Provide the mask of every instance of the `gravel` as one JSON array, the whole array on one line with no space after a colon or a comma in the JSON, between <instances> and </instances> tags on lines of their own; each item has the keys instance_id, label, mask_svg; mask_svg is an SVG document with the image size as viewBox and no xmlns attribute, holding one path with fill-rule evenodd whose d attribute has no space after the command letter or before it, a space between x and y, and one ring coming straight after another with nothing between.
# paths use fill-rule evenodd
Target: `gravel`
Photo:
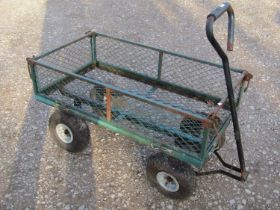
<instances>
[{"instance_id":1,"label":"gravel","mask_svg":"<svg viewBox=\"0 0 280 210\"><path fill-rule=\"evenodd\" d=\"M83 152L76 154L70 154L58 147L49 136L47 128L48 117L53 110L46 106L35 101L32 95L32 85L27 71L25 58L53 48L73 39L94 28L96 31L193 56L209 61L220 62L205 36L205 22L207 14L220 1L200 0L191 1L183 0L116 1L110 0L75 0L71 1L45 0L0 0L0 69L1 73L0 88L0 117L2 121L0 127L0 209L138 209L280 209L280 163L279 158L280 144L280 62L279 15L280 7L277 0L243 1L235 0L231 1L236 13L235 49L229 56L232 66L249 70L254 76L249 89L242 102L239 116L247 168L251 172L245 184L220 175L198 177L197 188L193 196L188 199L179 201L166 198L148 184L145 174L146 158L152 151L122 136L90 124L91 136L91 145ZM232 127L227 130L227 141L221 153L228 162L237 163ZM223 44L226 42L226 17L222 17L215 27L215 32ZM212 169L220 166L214 157L206 163L205 169Z\"/></svg>"}]
</instances>

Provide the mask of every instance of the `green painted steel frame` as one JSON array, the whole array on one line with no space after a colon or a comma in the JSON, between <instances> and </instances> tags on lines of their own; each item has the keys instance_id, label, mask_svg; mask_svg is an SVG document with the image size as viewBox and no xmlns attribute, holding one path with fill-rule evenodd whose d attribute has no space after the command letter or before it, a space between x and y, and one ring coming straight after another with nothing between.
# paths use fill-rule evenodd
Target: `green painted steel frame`
<instances>
[{"instance_id":1,"label":"green painted steel frame","mask_svg":"<svg viewBox=\"0 0 280 210\"><path fill-rule=\"evenodd\" d=\"M40 94L35 95L35 99L47 105L53 106L53 107L68 111L84 119L115 132L116 132L133 139L140 144L146 145L153 149L157 150L157 149L167 154L183 161L189 163L198 168L200 168L203 166L205 157L202 159L185 153L179 148L176 150L168 144L163 144L159 143L153 139L149 138L146 136L136 133L134 133L116 124L100 118L91 114L90 114L72 106L68 106L60 103L50 98Z\"/></svg>"},{"instance_id":2,"label":"green painted steel frame","mask_svg":"<svg viewBox=\"0 0 280 210\"><path fill-rule=\"evenodd\" d=\"M213 144L214 140L208 145L209 129L204 129L203 136L202 151L198 157L187 153L179 148L175 148L167 144L162 144L141 134L133 133L126 129L116 124L100 118L92 114L87 113L75 107L62 104L46 96L53 91L57 90L61 83L64 85L76 79L78 79L92 84L96 84L119 92L123 94L154 105L174 111L177 113L192 117L198 120L212 122L212 121L194 113L175 109L175 108L151 101L146 98L135 95L111 85L102 83L98 81L82 76L96 66L107 71L124 76L130 76L130 78L144 82L149 82L152 86L154 85L160 88L167 88L168 91L175 92L182 95L197 97L203 101L208 100L212 100L216 103L220 102L222 99L190 89L179 86L166 82L160 81L163 54L167 54L213 66L223 68L223 66L194 58L189 57L179 54L129 41L117 38L94 32L89 32L84 36L71 42L37 57L27 59L28 61L28 67L33 84L34 93L37 100L45 104L62 109L65 109L89 121L134 139L139 143L147 145L152 148L160 150L174 157L191 164L196 167L201 168L209 156L214 150ZM158 72L157 79L150 78L144 75L138 74L127 69L113 66L97 60L96 41L97 36L105 37L126 43L153 50L159 52L158 67ZM39 61L41 58L81 40L86 38L90 38L92 61L74 72L66 72L44 64ZM37 80L34 65L39 65L67 76L54 82L42 90L38 91ZM224 132L231 120L230 115L224 122L223 126L220 128L220 132ZM237 107L238 107L244 88L243 82L242 81L238 96ZM244 74L244 70L231 68L232 71ZM179 91L174 91L173 87L178 90Z\"/></svg>"}]
</instances>

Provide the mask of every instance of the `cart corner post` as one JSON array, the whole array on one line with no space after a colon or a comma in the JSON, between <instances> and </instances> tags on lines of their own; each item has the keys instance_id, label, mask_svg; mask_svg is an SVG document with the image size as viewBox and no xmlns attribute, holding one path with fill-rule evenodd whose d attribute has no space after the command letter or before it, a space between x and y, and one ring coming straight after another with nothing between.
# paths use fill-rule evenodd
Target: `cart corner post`
<instances>
[{"instance_id":1,"label":"cart corner post","mask_svg":"<svg viewBox=\"0 0 280 210\"><path fill-rule=\"evenodd\" d=\"M161 78L162 63L163 57L163 51L159 51L158 65L158 69L157 78L159 81Z\"/></svg>"},{"instance_id":2,"label":"cart corner post","mask_svg":"<svg viewBox=\"0 0 280 210\"><path fill-rule=\"evenodd\" d=\"M91 51L92 61L95 65L97 63L97 59L96 44L96 40L97 34L95 32L91 32L90 35L90 39Z\"/></svg>"},{"instance_id":3,"label":"cart corner post","mask_svg":"<svg viewBox=\"0 0 280 210\"><path fill-rule=\"evenodd\" d=\"M111 105L112 107L111 96L112 90L108 88L106 88L106 117L108 121L111 121L112 119L112 109Z\"/></svg>"},{"instance_id":4,"label":"cart corner post","mask_svg":"<svg viewBox=\"0 0 280 210\"><path fill-rule=\"evenodd\" d=\"M200 156L200 157L203 161L204 162L206 160L207 156L208 152L207 154L207 149L209 137L209 128L204 128L203 131L203 142L201 147Z\"/></svg>"},{"instance_id":5,"label":"cart corner post","mask_svg":"<svg viewBox=\"0 0 280 210\"><path fill-rule=\"evenodd\" d=\"M245 169L245 163L243 150L241 141L241 137L237 113L236 106L234 98L234 94L231 76L228 57L219 44L215 38L213 32L213 25L216 20L226 12L228 13L228 30L227 51L233 51L234 33L234 13L233 9L229 3L223 3L211 12L207 17L206 30L206 34L209 41L212 45L222 60L225 77L230 107L231 114L233 123L235 139L236 141L238 155L240 167L240 178L245 181L247 173Z\"/></svg>"},{"instance_id":6,"label":"cart corner post","mask_svg":"<svg viewBox=\"0 0 280 210\"><path fill-rule=\"evenodd\" d=\"M35 96L38 92L38 87L36 75L35 70L35 63L33 59L34 58L26 58L28 66L28 69L30 77L32 80L33 88L33 92L34 90Z\"/></svg>"}]
</instances>

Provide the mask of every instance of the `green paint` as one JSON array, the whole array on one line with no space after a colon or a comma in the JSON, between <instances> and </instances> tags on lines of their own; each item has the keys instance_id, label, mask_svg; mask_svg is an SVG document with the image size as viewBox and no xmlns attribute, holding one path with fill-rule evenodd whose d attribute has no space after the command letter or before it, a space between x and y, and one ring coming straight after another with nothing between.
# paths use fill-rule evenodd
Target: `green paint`
<instances>
[{"instance_id":1,"label":"green paint","mask_svg":"<svg viewBox=\"0 0 280 210\"><path fill-rule=\"evenodd\" d=\"M48 105L61 109L66 110L84 119L97 124L100 126L134 139L138 143L146 145L153 149L157 149L167 154L190 164L198 168L202 167L214 149L214 144L219 136L217 135L209 141L209 129L204 129L202 139L180 131L179 129L175 129L160 125L156 125L148 121L136 118L133 113L125 112L115 109L112 110L114 115L118 115L122 117L109 122L105 118L101 118L94 114L86 112L74 106L63 104L62 102L54 100L47 95L53 91L59 89L62 94L67 97L79 100L81 102L105 111L105 105L89 99L81 97L63 90L63 86L76 79L92 84L111 89L124 95L138 100L167 110L188 117L192 117L198 120L210 123L211 121L199 114L195 113L191 110L184 110L149 98L117 87L85 76L86 73L96 66L106 71L119 75L147 84L151 86L151 92L159 88L198 100L206 102L212 101L216 104L221 101L221 98L197 91L190 88L184 87L161 80L162 63L164 54L178 57L208 65L223 68L223 66L218 64L208 62L160 49L112 37L90 31L87 35L32 59L28 62L28 66L33 84L34 93L37 100ZM158 61L157 78L153 78L146 75L135 72L128 69L116 66L97 60L96 41L96 36L104 37L155 51L159 53ZM39 59L84 39L89 39L91 49L91 62L73 72L69 72L46 65L39 61ZM143 134L132 132L125 128L117 124L117 120L127 120L132 123L137 124L160 133L176 138L176 137L185 138L191 141L202 141L200 154L196 154L175 146L171 143L168 144L156 139L149 138ZM58 79L39 92L35 68L36 64L46 68L50 71L58 72L66 76L62 78ZM231 115L229 115L220 128L219 133L224 133L231 120ZM244 89L244 83L241 84L236 105L238 108ZM236 72L244 74L244 70L235 69L231 68L230 70Z\"/></svg>"},{"instance_id":2,"label":"green paint","mask_svg":"<svg viewBox=\"0 0 280 210\"><path fill-rule=\"evenodd\" d=\"M219 64L214 63L206 61L191 57L177 53L172 52L162 49L149 46L134 42L118 38L114 37L99 33L95 32L91 32L99 36L108 38L114 40L129 44L141 47L155 51L162 52L165 54L173 55L174 56L184 58L188 60L189 60L216 67L221 68L223 68L223 66ZM232 71L240 73L244 72L244 70L233 68L231 68L231 72Z\"/></svg>"},{"instance_id":3,"label":"green paint","mask_svg":"<svg viewBox=\"0 0 280 210\"><path fill-rule=\"evenodd\" d=\"M87 82L91 84L97 85L111 89L121 93L122 94L146 103L163 108L175 113L183 115L183 116L192 117L200 121L203 121L211 123L211 121L210 121L203 116L199 114L190 111L184 110L178 109L180 108L175 108L169 105L161 103L162 102L152 100L141 95L137 95L126 90L117 87L110 84L108 84L95 80L91 78L76 74L72 72L68 72L51 67L44 64L39 61L35 61L36 64L57 72L67 75L80 80L83 81Z\"/></svg>"},{"instance_id":4,"label":"green paint","mask_svg":"<svg viewBox=\"0 0 280 210\"><path fill-rule=\"evenodd\" d=\"M166 81L160 80L155 79L146 75L139 73L123 68L109 64L104 62L98 61L97 66L99 68L106 71L132 79L136 81L140 82L166 90L185 96L193 98L196 100L199 100L207 103L212 100L214 104L216 104L222 100L221 98L204 93L195 90L190 88L180 86Z\"/></svg>"},{"instance_id":5,"label":"green paint","mask_svg":"<svg viewBox=\"0 0 280 210\"><path fill-rule=\"evenodd\" d=\"M158 67L158 72L157 79L160 80L161 78L162 63L163 56L163 52L159 52Z\"/></svg>"},{"instance_id":6,"label":"green paint","mask_svg":"<svg viewBox=\"0 0 280 210\"><path fill-rule=\"evenodd\" d=\"M201 145L201 149L200 156L201 160L206 161L207 157L208 157L207 144L208 146L209 136L209 129L203 129L203 138L202 138L203 140Z\"/></svg>"},{"instance_id":7,"label":"green paint","mask_svg":"<svg viewBox=\"0 0 280 210\"><path fill-rule=\"evenodd\" d=\"M65 86L66 85L75 79L76 78L74 78L70 76L64 76L63 78L59 78L59 79L51 83L43 89L39 91L46 94L50 94L55 91L61 86ZM92 70L93 63L89 63L74 71L73 73L82 75L87 73L88 72ZM49 68L51 67L46 67Z\"/></svg>"},{"instance_id":8,"label":"green paint","mask_svg":"<svg viewBox=\"0 0 280 210\"><path fill-rule=\"evenodd\" d=\"M191 154L188 154L187 151L183 152L182 152L180 148L177 150L173 147L169 145L163 144L158 143L152 139L145 136L137 133L133 133L123 127L120 126L116 124L100 118L91 113L90 114L72 106L69 106L61 104L45 96L41 95L37 94L39 95L35 95L36 100L37 100L43 103L63 110L66 110L82 118L91 122L95 123L100 126L108 129L112 131L116 132L133 139L135 141L140 144L143 144L149 146L150 148L157 149L169 155L181 160L185 162L193 165L198 168L202 166L204 163L202 160L196 157Z\"/></svg>"}]
</instances>

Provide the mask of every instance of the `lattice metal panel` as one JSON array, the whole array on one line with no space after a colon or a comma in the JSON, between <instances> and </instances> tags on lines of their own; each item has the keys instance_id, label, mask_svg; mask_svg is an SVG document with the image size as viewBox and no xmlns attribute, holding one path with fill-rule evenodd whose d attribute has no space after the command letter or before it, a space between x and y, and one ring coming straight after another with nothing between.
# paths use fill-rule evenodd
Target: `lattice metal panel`
<instances>
[{"instance_id":1,"label":"lattice metal panel","mask_svg":"<svg viewBox=\"0 0 280 210\"><path fill-rule=\"evenodd\" d=\"M225 82L225 78L223 68L220 68L206 64L172 55L164 54L162 64L162 74L161 79L172 83L180 85L184 87L188 87L201 92L209 94L215 96L223 98L227 96L227 91ZM241 74L236 72L231 72L232 76L232 80L234 85L237 83L241 76Z\"/></svg>"},{"instance_id":2,"label":"lattice metal panel","mask_svg":"<svg viewBox=\"0 0 280 210\"><path fill-rule=\"evenodd\" d=\"M157 72L159 53L156 51L148 49L131 44L122 42L105 37L97 36L96 40L97 46L97 60L111 64L117 66L132 70L133 71L139 73L155 78L157 77Z\"/></svg>"},{"instance_id":3,"label":"lattice metal panel","mask_svg":"<svg viewBox=\"0 0 280 210\"><path fill-rule=\"evenodd\" d=\"M66 71L71 72L73 72L88 64L92 61L91 50L90 38L85 38L83 39L78 41L71 44L47 55L42 57L43 58L38 59L38 61L49 66L57 69Z\"/></svg>"}]
</instances>

